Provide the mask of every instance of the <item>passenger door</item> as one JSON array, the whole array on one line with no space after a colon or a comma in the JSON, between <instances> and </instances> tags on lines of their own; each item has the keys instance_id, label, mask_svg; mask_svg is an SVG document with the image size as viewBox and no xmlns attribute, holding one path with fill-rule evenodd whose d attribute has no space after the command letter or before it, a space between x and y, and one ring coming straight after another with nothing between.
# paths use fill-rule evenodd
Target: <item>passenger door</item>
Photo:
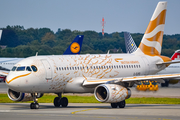
<instances>
[{"instance_id":1,"label":"passenger door","mask_svg":"<svg viewBox=\"0 0 180 120\"><path fill-rule=\"evenodd\" d=\"M46 78L47 80L51 80L52 78L52 69L49 63L46 59L43 59L41 60L43 64L46 71Z\"/></svg>"}]
</instances>

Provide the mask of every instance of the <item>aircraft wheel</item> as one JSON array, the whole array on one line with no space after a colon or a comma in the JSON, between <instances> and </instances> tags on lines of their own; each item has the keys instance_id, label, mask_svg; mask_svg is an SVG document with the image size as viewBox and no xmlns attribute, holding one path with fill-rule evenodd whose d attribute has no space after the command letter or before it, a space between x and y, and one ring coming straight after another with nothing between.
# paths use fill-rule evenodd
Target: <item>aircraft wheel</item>
<instances>
[{"instance_id":1,"label":"aircraft wheel","mask_svg":"<svg viewBox=\"0 0 180 120\"><path fill-rule=\"evenodd\" d=\"M126 104L125 100L122 101L118 103L119 108L124 108Z\"/></svg>"},{"instance_id":2,"label":"aircraft wheel","mask_svg":"<svg viewBox=\"0 0 180 120\"><path fill-rule=\"evenodd\" d=\"M39 109L39 104L37 103L31 103L30 106L31 109Z\"/></svg>"},{"instance_id":3,"label":"aircraft wheel","mask_svg":"<svg viewBox=\"0 0 180 120\"><path fill-rule=\"evenodd\" d=\"M60 102L62 106L63 107L67 107L68 105L68 99L65 97L63 97L60 101L62 102Z\"/></svg>"},{"instance_id":4,"label":"aircraft wheel","mask_svg":"<svg viewBox=\"0 0 180 120\"><path fill-rule=\"evenodd\" d=\"M111 103L111 107L113 108L117 108L118 104L116 103Z\"/></svg>"},{"instance_id":5,"label":"aircraft wheel","mask_svg":"<svg viewBox=\"0 0 180 120\"><path fill-rule=\"evenodd\" d=\"M58 97L57 96L54 100L54 106L56 107L60 107L60 105L61 101L60 103L61 99Z\"/></svg>"}]
</instances>

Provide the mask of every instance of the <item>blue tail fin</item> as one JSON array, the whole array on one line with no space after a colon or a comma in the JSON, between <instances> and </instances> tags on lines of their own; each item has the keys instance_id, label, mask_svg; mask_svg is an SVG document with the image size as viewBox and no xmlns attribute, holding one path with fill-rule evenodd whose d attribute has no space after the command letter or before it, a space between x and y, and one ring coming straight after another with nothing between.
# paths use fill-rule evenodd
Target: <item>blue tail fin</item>
<instances>
[{"instance_id":1,"label":"blue tail fin","mask_svg":"<svg viewBox=\"0 0 180 120\"><path fill-rule=\"evenodd\" d=\"M129 32L124 32L124 36L125 40L126 51L127 53L131 53L137 50L137 47L134 41Z\"/></svg>"},{"instance_id":2,"label":"blue tail fin","mask_svg":"<svg viewBox=\"0 0 180 120\"><path fill-rule=\"evenodd\" d=\"M77 35L76 37L66 50L63 55L67 55L80 54L81 49L84 36L82 35Z\"/></svg>"}]
</instances>

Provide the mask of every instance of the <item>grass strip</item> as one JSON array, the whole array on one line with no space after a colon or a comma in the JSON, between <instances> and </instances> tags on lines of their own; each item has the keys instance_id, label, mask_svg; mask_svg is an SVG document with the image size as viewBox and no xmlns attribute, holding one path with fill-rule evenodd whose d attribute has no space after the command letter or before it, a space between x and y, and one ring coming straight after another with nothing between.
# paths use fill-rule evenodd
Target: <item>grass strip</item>
<instances>
[{"instance_id":1,"label":"grass strip","mask_svg":"<svg viewBox=\"0 0 180 120\"><path fill-rule=\"evenodd\" d=\"M126 100L126 103L129 104L180 104L180 98L161 98L147 97L143 97L141 98L130 98ZM91 96L86 96L70 95L63 95L63 97L67 97L69 101L69 103L101 103L97 101L93 95ZM53 103L54 98L58 96L57 95L45 94L43 97L38 99L38 102L41 103ZM0 103L17 103L13 101L8 98L7 94L0 94ZM29 101L27 102L22 102L25 103L29 103L33 101Z\"/></svg>"}]
</instances>

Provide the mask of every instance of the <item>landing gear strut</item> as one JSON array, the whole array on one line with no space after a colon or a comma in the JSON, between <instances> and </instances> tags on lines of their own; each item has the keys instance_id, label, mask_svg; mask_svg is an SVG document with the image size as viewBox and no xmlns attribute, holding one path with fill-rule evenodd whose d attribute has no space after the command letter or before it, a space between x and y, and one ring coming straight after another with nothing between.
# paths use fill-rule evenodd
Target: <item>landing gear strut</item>
<instances>
[{"instance_id":1,"label":"landing gear strut","mask_svg":"<svg viewBox=\"0 0 180 120\"><path fill-rule=\"evenodd\" d=\"M66 107L68 106L68 99L65 97L62 98L61 93L58 93L58 98L57 96L54 100L54 106L57 107L61 107L59 106Z\"/></svg>"},{"instance_id":2,"label":"landing gear strut","mask_svg":"<svg viewBox=\"0 0 180 120\"><path fill-rule=\"evenodd\" d=\"M126 104L125 100L122 101L117 103L111 103L111 107L113 108L117 108L119 105L119 108L124 108Z\"/></svg>"},{"instance_id":3,"label":"landing gear strut","mask_svg":"<svg viewBox=\"0 0 180 120\"><path fill-rule=\"evenodd\" d=\"M39 109L39 105L36 98L36 94L34 93L32 93L33 100L34 102L30 104L30 108L33 109Z\"/></svg>"}]
</instances>

